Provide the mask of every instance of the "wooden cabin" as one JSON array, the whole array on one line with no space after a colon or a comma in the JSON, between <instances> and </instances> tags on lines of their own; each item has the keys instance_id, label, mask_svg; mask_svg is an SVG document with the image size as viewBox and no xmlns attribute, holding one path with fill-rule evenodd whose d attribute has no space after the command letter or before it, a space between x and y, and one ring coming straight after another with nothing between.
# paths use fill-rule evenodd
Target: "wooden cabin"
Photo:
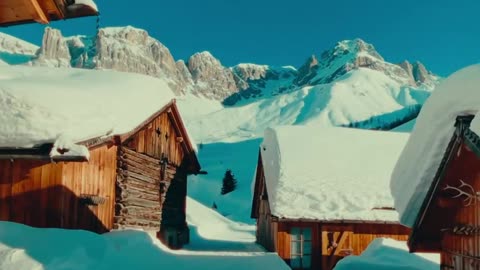
<instances>
[{"instance_id":1,"label":"wooden cabin","mask_svg":"<svg viewBox=\"0 0 480 270\"><path fill-rule=\"evenodd\" d=\"M480 269L480 220L479 216L480 210L479 200L480 180L480 138L473 132L469 128L473 116L459 116L456 121L454 134L453 134L436 173L432 178L433 180L412 228L412 232L409 238L408 243L411 252L437 252L441 254L441 269Z\"/></svg>"},{"instance_id":2,"label":"wooden cabin","mask_svg":"<svg viewBox=\"0 0 480 270\"><path fill-rule=\"evenodd\" d=\"M0 26L6 26L29 23L38 22L36 23L46 24L52 21L81 17L98 15L98 11L95 3L91 0L85 0L81 1L75 0L2 0L0 3Z\"/></svg>"},{"instance_id":3,"label":"wooden cabin","mask_svg":"<svg viewBox=\"0 0 480 270\"><path fill-rule=\"evenodd\" d=\"M256 172L251 217L257 220L256 238L258 243L270 252L276 252L294 269L312 269L331 270L344 256L360 254L376 237L386 237L398 240L407 240L409 229L399 224L397 212L393 208L393 200L389 192L390 173L409 135L377 131L371 131L341 128L327 128L296 126L267 129L260 150Z\"/></svg>"},{"instance_id":4,"label":"wooden cabin","mask_svg":"<svg viewBox=\"0 0 480 270\"><path fill-rule=\"evenodd\" d=\"M480 268L480 221L479 217L480 185L480 128L478 116L480 100L479 90L480 80L480 65L472 65L453 74L438 85L423 107L417 119L416 124L391 176L391 189L401 222L412 229L407 243L411 252L423 252L440 253L440 270L460 269L471 270Z\"/></svg>"},{"instance_id":5,"label":"wooden cabin","mask_svg":"<svg viewBox=\"0 0 480 270\"><path fill-rule=\"evenodd\" d=\"M69 152L69 148L59 148L54 144L50 143L28 148L4 147L0 148L0 220L17 222L36 227L83 229L99 233L107 232L114 229L137 227L158 232L158 237L171 247L178 248L189 241L189 231L186 220L187 175L199 173L200 165L177 108L174 99L128 133L91 138L75 144L87 148L89 159L84 155ZM51 152L60 153L52 157Z\"/></svg>"}]
</instances>

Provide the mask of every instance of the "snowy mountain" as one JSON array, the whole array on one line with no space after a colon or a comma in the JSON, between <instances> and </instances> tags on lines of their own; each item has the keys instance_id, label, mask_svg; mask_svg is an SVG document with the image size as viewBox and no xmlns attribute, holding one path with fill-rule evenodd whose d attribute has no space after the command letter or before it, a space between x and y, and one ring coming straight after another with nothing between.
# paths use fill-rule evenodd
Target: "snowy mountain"
<instances>
[{"instance_id":1,"label":"snowy mountain","mask_svg":"<svg viewBox=\"0 0 480 270\"><path fill-rule=\"evenodd\" d=\"M0 32L0 65L5 64L20 64L25 63L31 60L35 55L39 47L35 45L14 37Z\"/></svg>"},{"instance_id":2,"label":"snowy mountain","mask_svg":"<svg viewBox=\"0 0 480 270\"><path fill-rule=\"evenodd\" d=\"M37 66L87 68L92 69L109 69L143 74L165 79L177 94L190 94L220 101L227 106L249 103L260 99L298 90L304 87L332 83L350 71L363 68L379 71L398 83L403 87L423 89L431 89L439 78L418 62L411 64L407 61L397 64L389 63L375 50L374 46L359 39L338 42L333 48L322 53L319 59L313 54L298 70L290 66L280 67L252 64L241 64L231 67L226 67L209 52L202 52L192 55L186 62L182 60L175 61L168 48L159 41L149 36L147 31L129 26L125 27L112 27L100 29L97 37L78 36L63 37L59 30L46 27L41 46L36 56L29 64ZM30 60L38 48L30 44L26 43L19 47L30 49L14 50ZM22 42L11 37L6 45L0 42L0 50L12 51L10 43Z\"/></svg>"}]
</instances>

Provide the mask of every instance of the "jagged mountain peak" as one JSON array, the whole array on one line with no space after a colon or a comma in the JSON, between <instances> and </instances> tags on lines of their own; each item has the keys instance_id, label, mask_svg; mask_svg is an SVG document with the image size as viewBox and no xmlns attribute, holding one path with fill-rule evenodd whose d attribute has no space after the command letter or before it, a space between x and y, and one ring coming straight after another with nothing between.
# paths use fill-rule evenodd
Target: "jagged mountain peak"
<instances>
[{"instance_id":1,"label":"jagged mountain peak","mask_svg":"<svg viewBox=\"0 0 480 270\"><path fill-rule=\"evenodd\" d=\"M345 40L338 42L334 49L334 55L346 55L344 54L350 53L354 54L358 56L362 54L364 55L367 54L378 59L382 61L384 61L383 57L377 52L375 48L372 44L368 43L363 40L359 38L355 38L357 39L349 40Z\"/></svg>"},{"instance_id":2,"label":"jagged mountain peak","mask_svg":"<svg viewBox=\"0 0 480 270\"><path fill-rule=\"evenodd\" d=\"M189 93L221 101L227 105L237 104L240 100L255 100L293 91L302 87L329 83L342 79L344 74L356 69L365 68L381 72L400 84L410 87L435 84L436 78L422 63L403 62L397 65L386 62L373 45L361 39L344 40L336 43L319 56L311 55L298 70L290 66L280 67L250 63L243 63L227 68L209 51L198 52L189 57L187 61L180 60L176 61L167 47L154 38L150 37L147 31L131 26L123 27L108 27L100 29L97 36L83 36L63 37L60 31L47 26L41 46L36 56L28 55L26 62L32 60L29 64L56 67L70 67L97 69L110 69L127 72L139 73L165 79L176 93Z\"/></svg>"},{"instance_id":3,"label":"jagged mountain peak","mask_svg":"<svg viewBox=\"0 0 480 270\"><path fill-rule=\"evenodd\" d=\"M341 77L348 72L362 68L365 68L378 71L383 73L398 83L410 87L415 87L424 86L427 88L432 88L437 78L430 73L422 64L411 64L407 61L399 64L394 64L387 61L380 55L372 44L368 43L361 39L357 38L352 40L344 40L337 43L330 49L323 52L317 64L314 57L309 58L299 69L299 74L294 82L298 86L324 84L333 82Z\"/></svg>"}]
</instances>

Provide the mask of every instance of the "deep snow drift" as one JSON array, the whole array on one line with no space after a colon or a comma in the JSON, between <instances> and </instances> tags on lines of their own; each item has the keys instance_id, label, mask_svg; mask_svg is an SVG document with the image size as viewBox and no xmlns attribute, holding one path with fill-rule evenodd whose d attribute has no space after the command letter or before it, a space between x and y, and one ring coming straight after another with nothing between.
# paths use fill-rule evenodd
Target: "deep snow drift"
<instances>
[{"instance_id":1,"label":"deep snow drift","mask_svg":"<svg viewBox=\"0 0 480 270\"><path fill-rule=\"evenodd\" d=\"M480 80L480 65L474 65L456 72L442 82L435 90L432 95L425 103L418 117L414 128L393 172L391 180L391 188L395 201L395 207L399 213L401 223L407 226L413 226L421 206L430 187L455 129L454 125L456 117L460 115L475 114L480 110L480 94L479 90ZM478 125L479 117L475 117L471 129L479 135Z\"/></svg>"},{"instance_id":2,"label":"deep snow drift","mask_svg":"<svg viewBox=\"0 0 480 270\"><path fill-rule=\"evenodd\" d=\"M439 270L440 257L439 254L413 253L409 253L406 242L397 241L392 239L382 238L377 238L369 244L366 250L364 250L360 256L349 256L339 261L334 269L337 270L399 270Z\"/></svg>"},{"instance_id":3,"label":"deep snow drift","mask_svg":"<svg viewBox=\"0 0 480 270\"><path fill-rule=\"evenodd\" d=\"M189 223L192 227L192 243L186 246L184 250L174 251L170 250L163 245L151 234L137 230L116 231L102 235L80 230L38 229L14 223L0 222L0 269L5 270L27 269L32 270L68 270L113 269L124 270L139 269L146 270L171 269L232 269L265 269L266 265L270 269L290 269L275 253L265 253L251 241L254 237L243 228L223 218L218 214L189 199L188 206Z\"/></svg>"},{"instance_id":4,"label":"deep snow drift","mask_svg":"<svg viewBox=\"0 0 480 270\"><path fill-rule=\"evenodd\" d=\"M393 199L389 190L390 175L397 160L408 138L408 134L400 133L364 130L348 128L324 128L308 126L281 126L271 129L267 129L260 149L271 211L273 216L297 219L341 220L398 221L398 215L396 211L384 209L393 207Z\"/></svg>"}]
</instances>

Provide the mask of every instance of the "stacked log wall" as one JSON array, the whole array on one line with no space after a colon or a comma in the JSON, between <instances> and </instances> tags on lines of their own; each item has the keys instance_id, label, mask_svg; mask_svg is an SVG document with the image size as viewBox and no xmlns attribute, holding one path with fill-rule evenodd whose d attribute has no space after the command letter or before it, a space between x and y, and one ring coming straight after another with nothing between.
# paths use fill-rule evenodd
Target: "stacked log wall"
<instances>
[{"instance_id":1,"label":"stacked log wall","mask_svg":"<svg viewBox=\"0 0 480 270\"><path fill-rule=\"evenodd\" d=\"M167 165L164 173L162 167L161 160L139 153L127 147L120 147L118 153L118 163L116 193L115 220L114 228L137 227L145 229L159 231L162 219L162 206L165 199L166 193L175 174L175 167ZM165 176L164 180L161 176Z\"/></svg>"}]
</instances>

